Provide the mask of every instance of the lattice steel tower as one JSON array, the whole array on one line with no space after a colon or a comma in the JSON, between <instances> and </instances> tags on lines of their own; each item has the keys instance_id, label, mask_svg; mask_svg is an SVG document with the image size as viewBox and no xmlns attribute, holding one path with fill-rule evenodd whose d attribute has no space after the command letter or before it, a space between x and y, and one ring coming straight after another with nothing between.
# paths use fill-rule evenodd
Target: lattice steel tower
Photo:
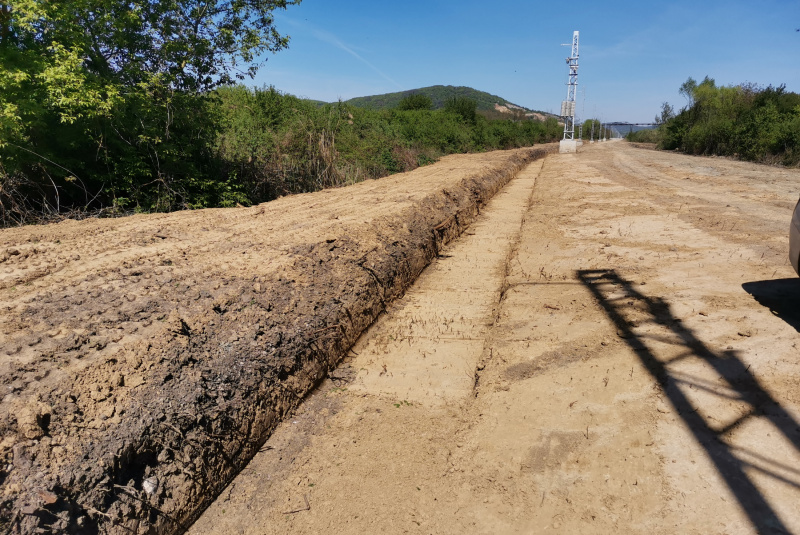
<instances>
[{"instance_id":1,"label":"lattice steel tower","mask_svg":"<svg viewBox=\"0 0 800 535\"><path fill-rule=\"evenodd\" d=\"M561 111L561 115L564 119L565 124L563 140L575 140L575 123L576 97L578 82L579 37L579 31L574 31L573 35L571 56L566 60L568 64L569 68L568 88L566 100L562 102Z\"/></svg>"}]
</instances>

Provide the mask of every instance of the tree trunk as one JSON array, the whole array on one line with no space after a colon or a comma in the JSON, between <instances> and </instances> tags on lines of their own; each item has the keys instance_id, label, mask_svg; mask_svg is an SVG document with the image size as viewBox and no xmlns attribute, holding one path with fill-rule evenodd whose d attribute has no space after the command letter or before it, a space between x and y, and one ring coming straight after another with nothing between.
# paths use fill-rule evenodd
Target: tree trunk
<instances>
[{"instance_id":1,"label":"tree trunk","mask_svg":"<svg viewBox=\"0 0 800 535\"><path fill-rule=\"evenodd\" d=\"M10 8L8 4L2 3L0 6L0 46L6 45L9 38L10 32Z\"/></svg>"}]
</instances>

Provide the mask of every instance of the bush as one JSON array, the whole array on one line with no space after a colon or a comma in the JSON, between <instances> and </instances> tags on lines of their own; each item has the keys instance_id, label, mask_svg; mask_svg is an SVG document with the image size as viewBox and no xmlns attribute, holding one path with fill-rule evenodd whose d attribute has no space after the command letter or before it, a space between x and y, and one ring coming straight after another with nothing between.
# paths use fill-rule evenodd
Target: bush
<instances>
[{"instance_id":1,"label":"bush","mask_svg":"<svg viewBox=\"0 0 800 535\"><path fill-rule=\"evenodd\" d=\"M662 131L659 129L647 129L628 133L625 137L627 141L638 143L645 143L658 144L662 138Z\"/></svg>"},{"instance_id":2,"label":"bush","mask_svg":"<svg viewBox=\"0 0 800 535\"><path fill-rule=\"evenodd\" d=\"M434 106L431 98L423 94L410 94L400 100L397 109L402 111L413 110L429 110Z\"/></svg>"},{"instance_id":3,"label":"bush","mask_svg":"<svg viewBox=\"0 0 800 535\"><path fill-rule=\"evenodd\" d=\"M235 176L239 187L246 195L249 202L262 202L286 194L313 191L321 188L348 184L393 173L407 171L436 160L440 155L525 146L557 139L561 131L555 118L544 123L532 120L488 120L475 114L474 101L460 102L458 109L466 112L471 122L452 110L408 109L375 110L354 107L341 103L320 106L279 92L273 88L251 89L238 86L218 89L218 115L223 119L215 148L223 166L223 177ZM421 98L409 102L422 103Z\"/></svg>"},{"instance_id":4,"label":"bush","mask_svg":"<svg viewBox=\"0 0 800 535\"><path fill-rule=\"evenodd\" d=\"M784 86L763 88L752 84L724 87L717 87L713 79L707 77L699 84L690 78L681 86L681 92L689 99L690 105L659 127L659 147L666 149L678 149L691 154L712 154L737 157L750 161L772 163L781 162L787 165L798 165L800 159L800 95L786 91Z\"/></svg>"},{"instance_id":5,"label":"bush","mask_svg":"<svg viewBox=\"0 0 800 535\"><path fill-rule=\"evenodd\" d=\"M445 112L453 114L458 116L467 123L472 124L476 123L477 111L477 102L467 97L452 97L446 101L444 108Z\"/></svg>"},{"instance_id":6,"label":"bush","mask_svg":"<svg viewBox=\"0 0 800 535\"><path fill-rule=\"evenodd\" d=\"M84 155L92 151L93 143L71 132L86 126L64 124L55 119L40 126L42 134L37 143L42 155L52 160L57 153L62 186L51 188L45 180L33 182L28 179L40 158L8 145L0 155L0 202L5 225L22 223L30 213L40 220L43 215L58 212L70 203L102 209L104 214L254 204L286 195L349 184L416 168L447 154L526 146L559 139L561 131L556 120L489 120L476 114L474 100L456 99L447 110L413 109L371 110L340 103L320 105L281 92L272 87L254 89L243 86L225 86L193 101L172 100L174 116L170 135L158 137L156 129L140 127L134 146L118 147L124 140L118 136L105 136L95 159L85 159ZM97 136L118 122L142 120L145 127L151 114L164 113L162 108L121 108L110 124L97 123ZM421 99L412 99L416 106L421 106ZM13 151L14 159L4 159Z\"/></svg>"}]
</instances>

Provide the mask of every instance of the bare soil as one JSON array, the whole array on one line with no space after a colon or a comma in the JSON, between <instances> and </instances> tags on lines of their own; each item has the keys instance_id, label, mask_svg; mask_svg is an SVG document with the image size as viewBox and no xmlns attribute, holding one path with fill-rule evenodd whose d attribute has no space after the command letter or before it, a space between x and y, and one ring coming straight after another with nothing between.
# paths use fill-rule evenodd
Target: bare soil
<instances>
[{"instance_id":1,"label":"bare soil","mask_svg":"<svg viewBox=\"0 0 800 535\"><path fill-rule=\"evenodd\" d=\"M452 157L412 172L345 188L286 198L255 207L64 223L0 231L0 498L0 529L4 533L181 533L261 448L272 431L346 354L358 337L416 278L445 244L469 226L486 202L524 166L555 148L547 147Z\"/></svg>"},{"instance_id":2,"label":"bare soil","mask_svg":"<svg viewBox=\"0 0 800 535\"><path fill-rule=\"evenodd\" d=\"M353 533L687 533L691 534L800 533L800 282L788 263L788 225L800 188L800 171L660 152L614 142L583 146L578 154L552 155L529 166L485 207L468 231L445 248L411 288L359 339L345 360L273 434L253 460L190 529L190 534Z\"/></svg>"}]
</instances>

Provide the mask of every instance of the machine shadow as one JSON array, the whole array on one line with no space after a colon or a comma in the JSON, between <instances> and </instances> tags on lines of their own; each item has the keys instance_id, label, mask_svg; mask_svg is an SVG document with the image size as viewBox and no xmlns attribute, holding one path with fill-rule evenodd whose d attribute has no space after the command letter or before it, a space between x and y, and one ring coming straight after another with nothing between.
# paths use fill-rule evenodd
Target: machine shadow
<instances>
[{"instance_id":1,"label":"machine shadow","mask_svg":"<svg viewBox=\"0 0 800 535\"><path fill-rule=\"evenodd\" d=\"M800 487L800 483L787 478L777 471L767 470L735 455L740 449L727 441L727 434L751 418L765 418L800 452L800 425L766 390L734 351L714 352L673 314L668 303L663 298L647 296L635 288L632 282L623 278L614 270L581 270L576 272L578 279L595 297L628 345L638 356L651 375L657 382L677 413L713 462L716 468L746 514L755 530L760 533L791 533L788 528L748 475L747 470L753 469L795 487ZM711 394L735 400L748 406L744 415L730 422L712 425L703 415L700 407L694 406L681 387L699 388ZM710 386L708 382L685 373L671 372L668 365L687 358L700 359L722 377L729 386L724 393ZM646 324L660 327L680 347L678 356L668 360L661 359L652 346L656 337L636 334L636 326ZM766 459L774 467L780 465L772 460Z\"/></svg>"},{"instance_id":2,"label":"machine shadow","mask_svg":"<svg viewBox=\"0 0 800 535\"><path fill-rule=\"evenodd\" d=\"M768 309L800 333L800 278L786 278L788 279L767 280L750 282L742 284L742 288L748 293L759 303Z\"/></svg>"}]
</instances>

